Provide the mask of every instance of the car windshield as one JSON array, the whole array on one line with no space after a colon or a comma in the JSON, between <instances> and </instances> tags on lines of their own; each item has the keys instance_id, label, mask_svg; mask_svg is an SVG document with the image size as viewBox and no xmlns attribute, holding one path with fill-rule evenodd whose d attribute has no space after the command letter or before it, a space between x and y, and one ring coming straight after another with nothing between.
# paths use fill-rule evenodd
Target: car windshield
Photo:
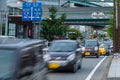
<instances>
[{"instance_id":1,"label":"car windshield","mask_svg":"<svg viewBox=\"0 0 120 80\"><path fill-rule=\"evenodd\" d=\"M77 46L75 45L78 45L74 42L54 42L56 43L52 43L49 49L49 51L56 52L65 52L63 51L67 52L74 51L75 50Z\"/></svg>"},{"instance_id":2,"label":"car windshield","mask_svg":"<svg viewBox=\"0 0 120 80\"><path fill-rule=\"evenodd\" d=\"M11 77L14 71L15 66L13 65L15 65L14 62L16 61L15 58L14 50L12 50L0 49L0 80L5 80Z\"/></svg>"},{"instance_id":3,"label":"car windshield","mask_svg":"<svg viewBox=\"0 0 120 80\"><path fill-rule=\"evenodd\" d=\"M109 45L113 45L113 41L104 41L104 44Z\"/></svg>"},{"instance_id":4,"label":"car windshield","mask_svg":"<svg viewBox=\"0 0 120 80\"><path fill-rule=\"evenodd\" d=\"M102 44L98 47L102 48L105 48L104 44Z\"/></svg>"},{"instance_id":5,"label":"car windshield","mask_svg":"<svg viewBox=\"0 0 120 80\"><path fill-rule=\"evenodd\" d=\"M85 46L97 46L97 42L95 41L86 41L85 44Z\"/></svg>"}]
</instances>

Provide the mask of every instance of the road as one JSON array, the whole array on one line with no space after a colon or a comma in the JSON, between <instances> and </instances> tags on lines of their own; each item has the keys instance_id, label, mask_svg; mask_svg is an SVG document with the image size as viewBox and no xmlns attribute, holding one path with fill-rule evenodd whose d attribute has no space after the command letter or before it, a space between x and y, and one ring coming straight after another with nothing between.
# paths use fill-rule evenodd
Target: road
<instances>
[{"instance_id":1,"label":"road","mask_svg":"<svg viewBox=\"0 0 120 80\"><path fill-rule=\"evenodd\" d=\"M106 74L106 70L108 66L107 65L109 64L111 57L112 56L105 56L107 57L101 56L99 57L101 58L88 57L83 59L82 65L81 69L80 69L75 73L74 73L63 71L62 72L58 71L60 72L56 71L58 72L53 71L49 71L46 76L47 78L47 80L105 80Z\"/></svg>"}]
</instances>

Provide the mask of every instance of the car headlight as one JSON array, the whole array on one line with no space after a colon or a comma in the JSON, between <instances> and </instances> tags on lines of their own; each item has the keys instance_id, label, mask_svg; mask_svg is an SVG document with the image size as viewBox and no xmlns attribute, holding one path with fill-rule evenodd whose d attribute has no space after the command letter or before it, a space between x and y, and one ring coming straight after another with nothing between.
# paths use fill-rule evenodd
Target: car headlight
<instances>
[{"instance_id":1,"label":"car headlight","mask_svg":"<svg viewBox=\"0 0 120 80\"><path fill-rule=\"evenodd\" d=\"M73 55L68 56L67 60L70 61L74 60L75 58L75 54L71 54Z\"/></svg>"},{"instance_id":2,"label":"car headlight","mask_svg":"<svg viewBox=\"0 0 120 80\"><path fill-rule=\"evenodd\" d=\"M95 47L94 50L97 51L98 49L98 47Z\"/></svg>"},{"instance_id":3,"label":"car headlight","mask_svg":"<svg viewBox=\"0 0 120 80\"><path fill-rule=\"evenodd\" d=\"M49 61L51 58L52 57L48 54L47 54L43 55L44 62L45 61Z\"/></svg>"}]
</instances>

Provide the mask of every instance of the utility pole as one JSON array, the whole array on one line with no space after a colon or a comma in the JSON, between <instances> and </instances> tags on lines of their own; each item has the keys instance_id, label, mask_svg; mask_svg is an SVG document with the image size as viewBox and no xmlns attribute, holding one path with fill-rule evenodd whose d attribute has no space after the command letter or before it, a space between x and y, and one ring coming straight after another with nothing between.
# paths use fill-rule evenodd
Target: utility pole
<instances>
[{"instance_id":1,"label":"utility pole","mask_svg":"<svg viewBox=\"0 0 120 80\"><path fill-rule=\"evenodd\" d=\"M32 29L33 33L33 37L35 40L38 36L37 25L36 27L35 21L31 22L33 23L33 31ZM37 0L32 0L32 2L37 2Z\"/></svg>"},{"instance_id":2,"label":"utility pole","mask_svg":"<svg viewBox=\"0 0 120 80\"><path fill-rule=\"evenodd\" d=\"M113 41L114 51L115 53L120 52L120 9L119 11L120 7L120 0L113 0L114 2L114 22L113 35Z\"/></svg>"}]
</instances>

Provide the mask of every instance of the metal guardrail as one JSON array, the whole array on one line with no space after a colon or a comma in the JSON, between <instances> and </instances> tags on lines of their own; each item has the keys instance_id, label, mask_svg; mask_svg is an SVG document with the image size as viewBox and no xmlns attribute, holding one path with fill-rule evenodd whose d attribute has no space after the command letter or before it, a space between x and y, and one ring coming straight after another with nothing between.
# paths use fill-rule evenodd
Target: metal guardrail
<instances>
[{"instance_id":1,"label":"metal guardrail","mask_svg":"<svg viewBox=\"0 0 120 80\"><path fill-rule=\"evenodd\" d=\"M65 21L64 24L68 24L71 25L69 24L74 25L74 24L77 25L75 24L80 25L108 25L109 23L109 19L78 19L80 20L71 19L73 20L69 19Z\"/></svg>"}]
</instances>

